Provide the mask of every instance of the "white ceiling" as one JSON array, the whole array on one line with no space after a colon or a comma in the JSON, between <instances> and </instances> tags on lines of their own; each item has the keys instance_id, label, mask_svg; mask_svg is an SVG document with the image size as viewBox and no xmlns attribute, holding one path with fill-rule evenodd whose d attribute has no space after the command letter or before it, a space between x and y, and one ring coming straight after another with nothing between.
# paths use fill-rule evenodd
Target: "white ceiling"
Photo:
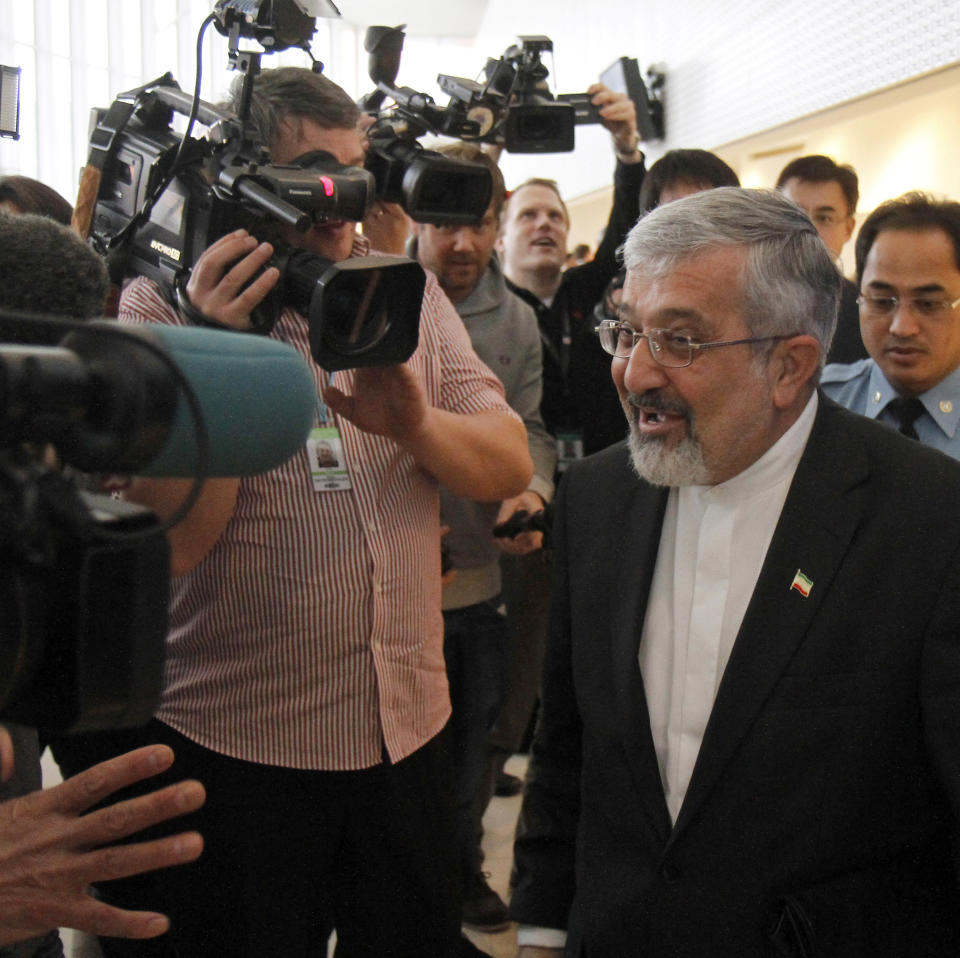
<instances>
[{"instance_id":1,"label":"white ceiling","mask_svg":"<svg viewBox=\"0 0 960 958\"><path fill-rule=\"evenodd\" d=\"M472 37L476 35L482 22L489 0L448 0L444 3L437 0L345 0L335 0L344 21L362 27L373 25L397 26L403 23L407 24L407 34L440 37Z\"/></svg>"}]
</instances>

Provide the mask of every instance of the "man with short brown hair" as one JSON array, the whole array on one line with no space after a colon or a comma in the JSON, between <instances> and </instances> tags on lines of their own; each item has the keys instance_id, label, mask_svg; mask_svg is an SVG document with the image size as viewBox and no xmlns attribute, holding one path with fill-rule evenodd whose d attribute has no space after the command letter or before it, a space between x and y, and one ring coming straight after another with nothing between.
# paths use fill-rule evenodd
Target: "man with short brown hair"
<instances>
[{"instance_id":1,"label":"man with short brown hair","mask_svg":"<svg viewBox=\"0 0 960 958\"><path fill-rule=\"evenodd\" d=\"M859 192L858 176L849 164L839 164L825 155L809 155L796 158L785 166L779 175L776 187L806 212L839 267L842 250L854 231ZM865 357L867 353L860 335L859 316L856 302L858 291L855 284L844 278L836 332L827 359L827 363L849 363Z\"/></svg>"},{"instance_id":2,"label":"man with short brown hair","mask_svg":"<svg viewBox=\"0 0 960 958\"><path fill-rule=\"evenodd\" d=\"M507 927L507 907L483 876L480 843L483 799L478 799L487 757L487 737L506 693L511 656L510 637L501 595L501 555L525 556L540 549L543 534L527 530L511 538L493 538L493 528L521 512L536 514L552 497L556 454L552 438L545 430L540 411L542 380L541 347L534 310L507 288L494 247L504 200L503 176L490 155L470 144L455 144L441 148L445 156L480 163L490 169L494 194L480 223L416 224L406 252L434 272L467 328L474 350L503 383L506 400L524 423L535 472L526 490L500 503L480 503L441 489L442 519L450 530L444 541L456 576L443 588L444 652L451 697L452 748L458 819L459 862L464 885L463 921L489 932Z\"/></svg>"}]
</instances>

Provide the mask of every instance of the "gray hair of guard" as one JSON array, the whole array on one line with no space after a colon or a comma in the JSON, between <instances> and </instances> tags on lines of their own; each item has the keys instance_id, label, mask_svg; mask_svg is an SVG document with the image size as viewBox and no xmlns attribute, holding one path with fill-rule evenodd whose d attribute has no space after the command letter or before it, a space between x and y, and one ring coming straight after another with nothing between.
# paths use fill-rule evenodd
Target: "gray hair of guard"
<instances>
[{"instance_id":1,"label":"gray hair of guard","mask_svg":"<svg viewBox=\"0 0 960 958\"><path fill-rule=\"evenodd\" d=\"M623 248L626 271L650 278L662 278L680 263L723 247L739 247L748 250L742 281L744 316L752 336L812 335L821 345L821 369L835 329L841 288L841 276L808 216L777 191L723 187L696 194L659 207L642 218L629 234ZM761 354L773 349L770 344L759 344Z\"/></svg>"}]
</instances>

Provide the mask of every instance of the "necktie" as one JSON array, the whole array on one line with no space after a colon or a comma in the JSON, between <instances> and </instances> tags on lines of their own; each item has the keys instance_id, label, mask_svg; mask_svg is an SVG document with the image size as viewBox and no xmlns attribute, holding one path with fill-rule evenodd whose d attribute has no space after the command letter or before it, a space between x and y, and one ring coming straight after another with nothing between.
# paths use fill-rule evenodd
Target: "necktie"
<instances>
[{"instance_id":1,"label":"necktie","mask_svg":"<svg viewBox=\"0 0 960 958\"><path fill-rule=\"evenodd\" d=\"M898 396L889 402L886 407L895 418L897 422L899 431L904 435L917 441L918 437L914 424L917 419L924 413L925 409L919 398Z\"/></svg>"}]
</instances>

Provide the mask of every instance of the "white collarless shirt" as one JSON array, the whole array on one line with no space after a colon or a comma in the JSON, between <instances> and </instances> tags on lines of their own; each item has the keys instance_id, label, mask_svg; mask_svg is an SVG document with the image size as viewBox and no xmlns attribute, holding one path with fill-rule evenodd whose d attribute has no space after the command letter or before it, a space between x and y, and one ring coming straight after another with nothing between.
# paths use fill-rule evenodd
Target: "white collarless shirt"
<instances>
[{"instance_id":1,"label":"white collarless shirt","mask_svg":"<svg viewBox=\"0 0 960 958\"><path fill-rule=\"evenodd\" d=\"M718 485L674 487L670 490L639 648L639 661L662 782L671 819L675 823L684 799L716 694L816 414L817 398L814 393L796 422L759 460L730 480Z\"/></svg>"}]
</instances>

